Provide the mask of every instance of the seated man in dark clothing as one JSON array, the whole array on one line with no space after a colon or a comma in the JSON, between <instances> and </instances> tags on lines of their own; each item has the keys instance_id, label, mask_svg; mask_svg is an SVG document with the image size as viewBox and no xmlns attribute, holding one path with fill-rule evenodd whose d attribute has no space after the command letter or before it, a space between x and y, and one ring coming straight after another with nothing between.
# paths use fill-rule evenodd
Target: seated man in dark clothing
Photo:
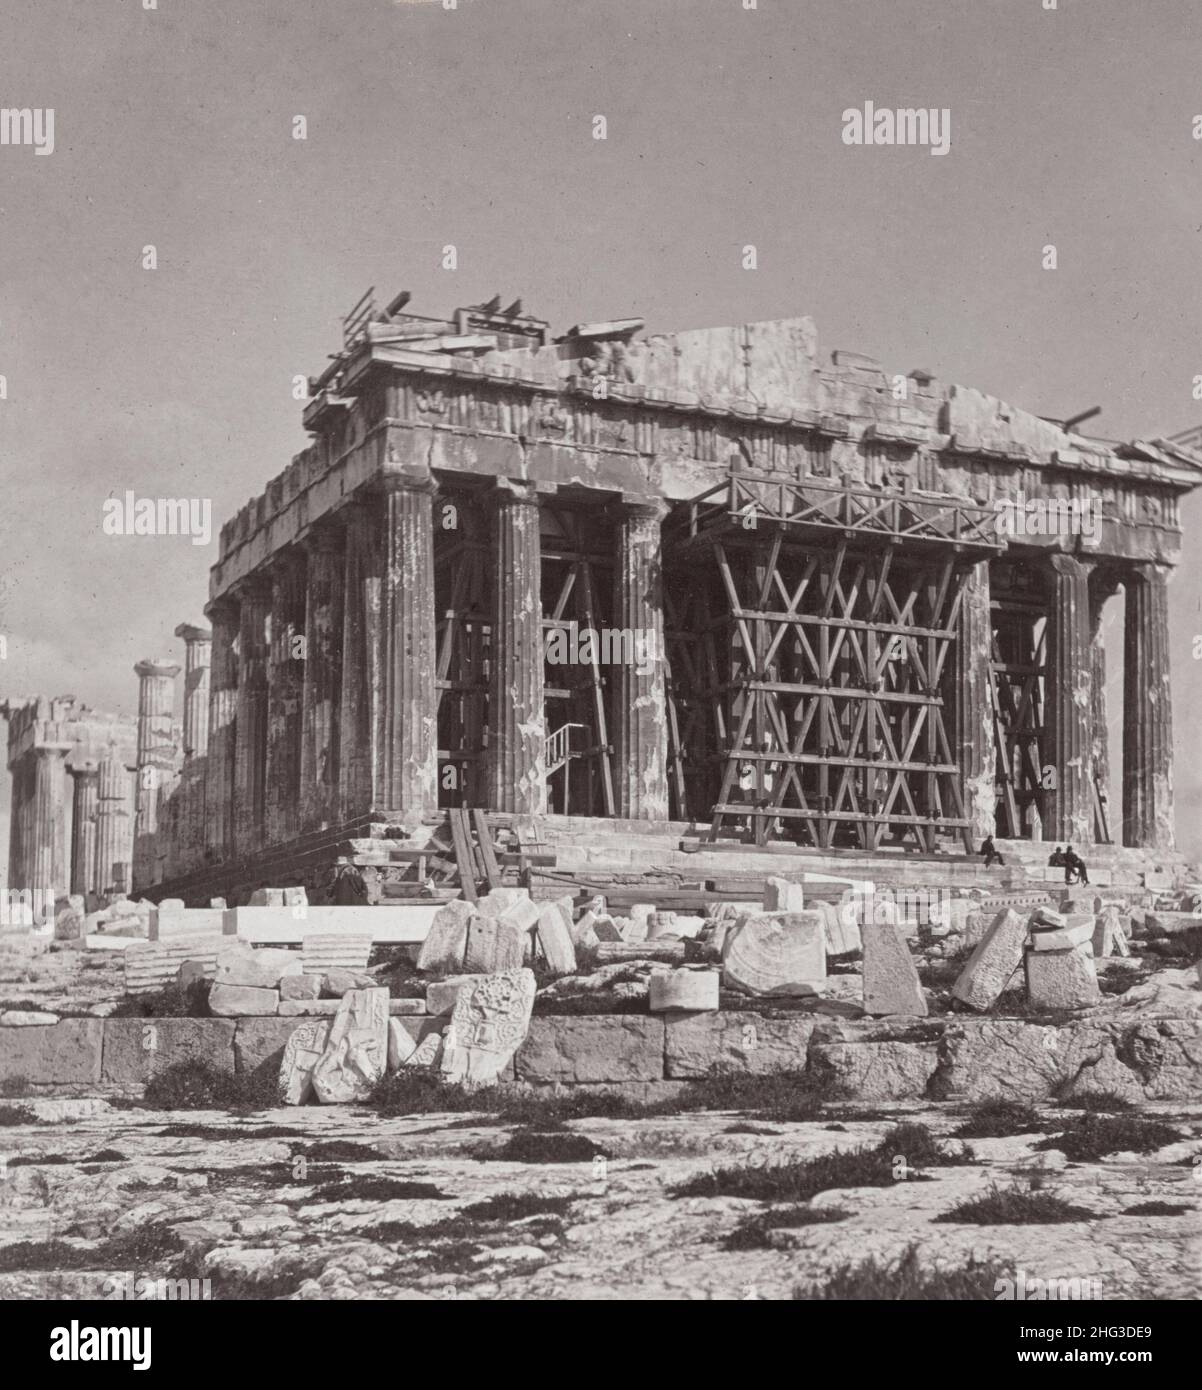
<instances>
[{"instance_id":1,"label":"seated man in dark clothing","mask_svg":"<svg viewBox=\"0 0 1202 1390\"><path fill-rule=\"evenodd\" d=\"M1089 880L1085 863L1070 846L1066 851L1065 859L1066 873L1066 884L1076 883L1088 884Z\"/></svg>"},{"instance_id":2,"label":"seated man in dark clothing","mask_svg":"<svg viewBox=\"0 0 1202 1390\"><path fill-rule=\"evenodd\" d=\"M985 839L982 843L980 851L985 861L985 867L989 868L994 861L1000 864L1004 863L1003 857L997 851L991 836Z\"/></svg>"},{"instance_id":3,"label":"seated man in dark clothing","mask_svg":"<svg viewBox=\"0 0 1202 1390\"><path fill-rule=\"evenodd\" d=\"M1063 867L1065 860L1065 854L1063 848L1057 847L1056 851L1049 857L1048 864L1049 867Z\"/></svg>"}]
</instances>

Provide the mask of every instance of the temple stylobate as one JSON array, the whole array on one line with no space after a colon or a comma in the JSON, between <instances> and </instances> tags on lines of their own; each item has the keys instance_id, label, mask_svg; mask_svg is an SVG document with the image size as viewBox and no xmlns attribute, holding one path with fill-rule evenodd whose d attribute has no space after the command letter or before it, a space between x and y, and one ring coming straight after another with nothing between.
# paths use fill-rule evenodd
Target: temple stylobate
<instances>
[{"instance_id":1,"label":"temple stylobate","mask_svg":"<svg viewBox=\"0 0 1202 1390\"><path fill-rule=\"evenodd\" d=\"M409 313L404 294L384 311L363 303L303 412L313 443L223 528L207 606L211 634L189 628L185 756L165 808L139 803L139 829L161 838L134 861L136 884L200 898L253 867L305 865L337 839L388 824L412 833L462 806L522 819L561 816L690 826L708 839L841 852L966 853L984 836L1173 851L1167 584L1180 550L1179 498L1202 480L1193 451L1164 441L1101 442L921 371L893 376L859 353L818 354L814 325L806 317L645 337L638 319L579 325L553 339L545 323L495 301L434 320ZM1121 766L1110 767L1103 613L1122 594L1124 736ZM148 749L164 720L162 675L142 669Z\"/></svg>"}]
</instances>

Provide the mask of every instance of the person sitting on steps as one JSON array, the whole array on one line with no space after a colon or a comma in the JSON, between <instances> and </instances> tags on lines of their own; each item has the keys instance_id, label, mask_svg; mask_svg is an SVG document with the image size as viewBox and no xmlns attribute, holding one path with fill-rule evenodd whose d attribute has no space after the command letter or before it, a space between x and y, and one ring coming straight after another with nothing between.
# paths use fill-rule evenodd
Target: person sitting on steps
<instances>
[{"instance_id":1,"label":"person sitting on steps","mask_svg":"<svg viewBox=\"0 0 1202 1390\"><path fill-rule=\"evenodd\" d=\"M986 869L990 867L995 860L999 865L1005 863L1002 855L997 851L991 835L982 842L980 853L984 858Z\"/></svg>"},{"instance_id":2,"label":"person sitting on steps","mask_svg":"<svg viewBox=\"0 0 1202 1390\"><path fill-rule=\"evenodd\" d=\"M1071 846L1067 846L1065 853L1064 863L1065 867L1065 882L1067 886L1075 883L1089 884L1087 869L1085 863L1076 853Z\"/></svg>"},{"instance_id":3,"label":"person sitting on steps","mask_svg":"<svg viewBox=\"0 0 1202 1390\"><path fill-rule=\"evenodd\" d=\"M1048 863L1048 867L1063 867L1065 862L1065 853L1062 848L1058 847L1049 858Z\"/></svg>"}]
</instances>

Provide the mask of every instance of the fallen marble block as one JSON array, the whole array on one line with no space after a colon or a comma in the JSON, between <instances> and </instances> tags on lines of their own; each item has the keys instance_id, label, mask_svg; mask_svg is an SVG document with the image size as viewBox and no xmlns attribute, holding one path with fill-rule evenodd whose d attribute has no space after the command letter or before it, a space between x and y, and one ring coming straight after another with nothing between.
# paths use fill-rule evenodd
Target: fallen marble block
<instances>
[{"instance_id":1,"label":"fallen marble block","mask_svg":"<svg viewBox=\"0 0 1202 1390\"><path fill-rule=\"evenodd\" d=\"M826 977L825 933L822 918L816 911L771 914L761 912L743 917L726 936L722 950L722 976L726 985L757 996L781 996L815 994L818 986Z\"/></svg>"}]
</instances>

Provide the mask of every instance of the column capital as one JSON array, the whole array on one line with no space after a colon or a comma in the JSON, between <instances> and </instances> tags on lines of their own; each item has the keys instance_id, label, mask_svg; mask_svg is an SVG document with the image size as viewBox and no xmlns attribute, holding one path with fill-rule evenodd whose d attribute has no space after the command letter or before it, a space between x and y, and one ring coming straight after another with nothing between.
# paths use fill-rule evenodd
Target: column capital
<instances>
[{"instance_id":1,"label":"column capital","mask_svg":"<svg viewBox=\"0 0 1202 1390\"><path fill-rule=\"evenodd\" d=\"M1098 563L1097 559L1061 552L1052 552L1047 557L1047 563L1055 573L1070 578L1088 578Z\"/></svg>"},{"instance_id":2,"label":"column capital","mask_svg":"<svg viewBox=\"0 0 1202 1390\"><path fill-rule=\"evenodd\" d=\"M272 585L270 578L262 572L257 572L240 580L230 591L231 596L238 605L269 603L271 599Z\"/></svg>"},{"instance_id":3,"label":"column capital","mask_svg":"<svg viewBox=\"0 0 1202 1390\"><path fill-rule=\"evenodd\" d=\"M100 764L96 759L85 759L76 761L68 762L67 767L68 772L75 778L98 776Z\"/></svg>"},{"instance_id":4,"label":"column capital","mask_svg":"<svg viewBox=\"0 0 1202 1390\"><path fill-rule=\"evenodd\" d=\"M389 459L384 462L379 480L380 489L386 494L404 491L433 494L437 489L437 484L430 469L424 464L403 463Z\"/></svg>"},{"instance_id":5,"label":"column capital","mask_svg":"<svg viewBox=\"0 0 1202 1390\"><path fill-rule=\"evenodd\" d=\"M669 503L663 497L646 497L624 493L614 506L618 516L637 521L661 523L670 509Z\"/></svg>"},{"instance_id":6,"label":"column capital","mask_svg":"<svg viewBox=\"0 0 1202 1390\"><path fill-rule=\"evenodd\" d=\"M554 484L536 482L531 480L497 477L494 481L493 495L498 505L514 505L524 503L535 506L539 505L541 496L553 493L556 489Z\"/></svg>"},{"instance_id":7,"label":"column capital","mask_svg":"<svg viewBox=\"0 0 1202 1390\"><path fill-rule=\"evenodd\" d=\"M204 607L204 613L213 625L221 623L236 623L238 615L239 602L231 592L210 600Z\"/></svg>"},{"instance_id":8,"label":"column capital","mask_svg":"<svg viewBox=\"0 0 1202 1390\"><path fill-rule=\"evenodd\" d=\"M188 646L198 642L209 642L213 639L211 629L187 623L181 623L174 631L175 636L183 639Z\"/></svg>"},{"instance_id":9,"label":"column capital","mask_svg":"<svg viewBox=\"0 0 1202 1390\"><path fill-rule=\"evenodd\" d=\"M141 680L150 680L159 676L171 679L179 675L179 663L166 656L148 656L139 661L134 668L134 674Z\"/></svg>"}]
</instances>

